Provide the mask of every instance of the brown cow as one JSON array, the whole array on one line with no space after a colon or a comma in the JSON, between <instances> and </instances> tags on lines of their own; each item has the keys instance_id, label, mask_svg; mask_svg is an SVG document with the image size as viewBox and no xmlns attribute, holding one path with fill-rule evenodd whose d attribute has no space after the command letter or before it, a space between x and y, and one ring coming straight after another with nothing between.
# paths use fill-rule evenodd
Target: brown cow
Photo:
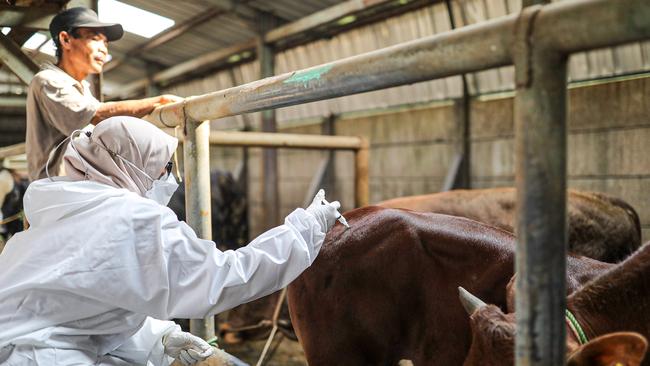
<instances>
[{"instance_id":1,"label":"brown cow","mask_svg":"<svg viewBox=\"0 0 650 366\"><path fill-rule=\"evenodd\" d=\"M604 261L613 262L621 260L639 247L641 234L639 220L635 210L623 201L603 194L568 190L569 238L575 252ZM514 188L498 188L497 189L461 190L418 196L398 198L380 203L383 207L405 208L423 212L434 212L465 217L504 229L512 233L514 218ZM238 307L229 313L228 322L221 325L222 339L226 342L234 342L246 339L264 339L270 332L270 321L276 305L279 292L251 303ZM292 328L283 306L281 331L293 339Z\"/></svg>"},{"instance_id":2,"label":"brown cow","mask_svg":"<svg viewBox=\"0 0 650 366\"><path fill-rule=\"evenodd\" d=\"M646 243L643 247L626 260L598 277L570 295L567 300L567 308L573 313L588 339L592 339L612 332L636 332L646 338L650 337L650 243ZM464 366L480 365L487 366L513 365L513 355L515 324L514 313L504 314L497 306L485 305L475 310L471 316L471 323L473 334L472 345ZM575 334L567 324L567 344L568 352L575 350L579 343ZM645 348L648 344L638 340L627 345L631 354ZM618 361L622 365L639 365L640 357L626 362ZM641 365L650 366L650 358Z\"/></svg>"},{"instance_id":3,"label":"brown cow","mask_svg":"<svg viewBox=\"0 0 650 366\"><path fill-rule=\"evenodd\" d=\"M469 349L471 337L469 322L457 296L457 286L467 286L481 297L505 309L506 303L506 287L513 274L515 248L513 235L503 230L461 217L373 207L366 207L345 213L351 228L346 230L339 223L329 232L319 255L311 267L289 286L288 299L293 324L310 366L329 365L397 365L400 360L409 359L416 365L462 365ZM569 292L613 265L582 257L568 257Z\"/></svg>"},{"instance_id":4,"label":"brown cow","mask_svg":"<svg viewBox=\"0 0 650 366\"><path fill-rule=\"evenodd\" d=\"M569 250L574 253L611 263L621 261L635 251L641 244L641 231L639 218L635 210L623 200L600 193L568 190L568 218ZM457 190L432 194L397 198L379 203L379 207L402 208L423 212L432 212L464 217L498 227L510 232L514 232L515 218L515 188L494 188L493 189Z\"/></svg>"}]
</instances>

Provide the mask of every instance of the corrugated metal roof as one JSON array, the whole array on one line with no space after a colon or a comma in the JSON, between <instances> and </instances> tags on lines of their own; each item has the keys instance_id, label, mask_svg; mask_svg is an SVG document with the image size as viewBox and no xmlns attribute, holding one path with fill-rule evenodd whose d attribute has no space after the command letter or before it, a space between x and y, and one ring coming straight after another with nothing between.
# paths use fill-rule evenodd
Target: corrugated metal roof
<instances>
[{"instance_id":1,"label":"corrugated metal roof","mask_svg":"<svg viewBox=\"0 0 650 366\"><path fill-rule=\"evenodd\" d=\"M340 0L302 0L298 1L294 0L277 0L273 1L263 0L256 0L249 3L250 5L275 14L280 17L292 21L297 20L307 15L340 3Z\"/></svg>"},{"instance_id":2,"label":"corrugated metal roof","mask_svg":"<svg viewBox=\"0 0 650 366\"><path fill-rule=\"evenodd\" d=\"M143 54L142 58L164 67L169 67L208 52L250 40L256 36L256 32L247 25L246 21L241 19L237 14L225 13L192 28L181 36L152 49ZM210 0L195 0L179 2L146 0L120 0L126 3L172 19L178 24L185 22L216 7ZM277 0L273 1L258 0L244 2L250 8L270 12L284 21L292 21L306 16L323 9L344 1L345 0ZM110 51L115 57L120 58L129 50L134 49L146 43L147 39L128 33L124 38L110 45ZM135 72L119 67L105 75L106 82L115 85L123 84L146 76L146 72L140 64L140 70Z\"/></svg>"}]
</instances>

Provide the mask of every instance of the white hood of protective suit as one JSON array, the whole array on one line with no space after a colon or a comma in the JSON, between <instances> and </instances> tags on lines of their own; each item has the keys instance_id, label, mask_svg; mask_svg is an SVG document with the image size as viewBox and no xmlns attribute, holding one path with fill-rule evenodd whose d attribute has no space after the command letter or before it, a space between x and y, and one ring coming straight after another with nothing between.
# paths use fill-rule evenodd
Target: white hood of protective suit
<instances>
[{"instance_id":1,"label":"white hood of protective suit","mask_svg":"<svg viewBox=\"0 0 650 366\"><path fill-rule=\"evenodd\" d=\"M45 349L81 350L82 354L117 355L124 360L134 356L133 363L141 363L161 348L160 337L174 325L170 322L152 321L150 317L159 319L182 318L202 318L269 294L286 286L314 261L325 236L315 218L302 209L297 209L285 219L285 223L264 233L244 248L222 252L217 249L214 242L200 239L188 225L179 221L170 209L130 191L90 181L67 181L63 178L55 182L45 179L34 182L29 186L24 199L25 212L31 228L12 237L0 255L0 364L3 350L20 345ZM35 358L22 351L15 351L11 357Z\"/></svg>"},{"instance_id":2,"label":"white hood of protective suit","mask_svg":"<svg viewBox=\"0 0 650 366\"><path fill-rule=\"evenodd\" d=\"M73 215L77 215L96 206L101 202L111 199L131 194L136 195L125 189L118 189L94 182L88 181L71 182L64 177L54 177L53 181L47 178L36 181L29 185L24 197L24 211L30 226L36 228L46 225L54 224Z\"/></svg>"}]
</instances>

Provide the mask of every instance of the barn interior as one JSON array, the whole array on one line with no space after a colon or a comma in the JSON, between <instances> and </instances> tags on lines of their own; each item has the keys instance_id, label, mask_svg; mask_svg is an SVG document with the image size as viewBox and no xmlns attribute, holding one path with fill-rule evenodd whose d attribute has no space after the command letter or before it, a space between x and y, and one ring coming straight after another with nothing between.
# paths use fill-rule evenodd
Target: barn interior
<instances>
[{"instance_id":1,"label":"barn interior","mask_svg":"<svg viewBox=\"0 0 650 366\"><path fill-rule=\"evenodd\" d=\"M257 80L288 74L424 38L472 29L510 16L514 19L528 7L562 6L563 2L611 6L602 0L320 0L8 0L0 5L0 153L4 168L21 172L26 170L24 151L28 84L43 62L56 62L48 24L59 11L79 5L95 9L102 21L123 23L125 34L121 40L109 44L110 59L100 74L89 77L97 100L113 101L168 94L188 98L244 86L236 92L246 93L241 108L208 120L210 143L206 164L188 170L182 144L177 151L180 177L201 168L203 176L211 176L210 189L229 195L224 186L237 188L238 199L221 198L229 207L212 208L212 217L219 216L222 227L212 227L205 236L235 241L239 247L279 223L297 207L306 207L320 186L342 203L342 212L394 198L463 189L518 187L518 162L524 148L517 140L517 91L521 77L512 61L498 67L406 82L361 93L347 91L343 79L362 75L362 81L381 84L382 74L372 74L370 62L355 64L334 81L300 73L303 88L320 87L342 90L300 102L301 89L285 94L294 99L279 108L272 103L245 106L246 98L261 100L265 97L255 91ZM632 40L569 54L566 75L566 124L555 127L565 136L566 154L563 158L567 188L604 193L628 202L639 216L642 243L650 240L650 98L650 34ZM301 346L274 326L278 319L272 315L257 326L265 336L246 341L219 331L219 323L228 320L228 314L219 314L216 333L222 336L221 347L253 365L307 365ZM149 120L191 145L190 137L178 121L166 126L164 112L160 111ZM264 142L268 135L250 137L256 142L232 142L238 135L218 135L223 132L274 133L279 142ZM490 49L468 44L460 52L489 58ZM310 147L303 135L324 136ZM625 0L630 4L648 12L647 3ZM331 136L360 138L356 140L326 140ZM366 178L359 180L359 166L365 165ZM346 147L317 147L336 142ZM555 150L555 142L548 141L548 150ZM541 180L554 178L543 174Z\"/></svg>"}]
</instances>

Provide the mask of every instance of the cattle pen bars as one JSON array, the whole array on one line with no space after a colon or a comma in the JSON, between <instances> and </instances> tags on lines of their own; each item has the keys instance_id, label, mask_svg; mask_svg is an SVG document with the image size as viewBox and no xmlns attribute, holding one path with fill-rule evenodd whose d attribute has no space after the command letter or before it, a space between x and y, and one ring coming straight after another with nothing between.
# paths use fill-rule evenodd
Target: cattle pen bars
<instances>
[{"instance_id":1,"label":"cattle pen bars","mask_svg":"<svg viewBox=\"0 0 650 366\"><path fill-rule=\"evenodd\" d=\"M148 119L162 127L173 127L184 123L191 153L190 159L208 160L197 155L207 154L208 139L205 121L240 114L310 102L514 64L516 75L515 126L516 164L516 183L518 199L517 250L517 317L516 364L526 366L537 365L552 366L565 364L565 328L564 323L566 254L566 73L568 56L572 53L650 38L650 2L646 0L577 0L527 7L519 13L314 67L264 79L224 90L188 98L181 102L158 107ZM204 173L189 170L188 180L208 179L206 164ZM188 220L194 220L192 210L188 210ZM209 208L209 201L204 201L203 212ZM196 199L192 188L188 193L192 200ZM200 138L194 141L195 128Z\"/></svg>"}]
</instances>

